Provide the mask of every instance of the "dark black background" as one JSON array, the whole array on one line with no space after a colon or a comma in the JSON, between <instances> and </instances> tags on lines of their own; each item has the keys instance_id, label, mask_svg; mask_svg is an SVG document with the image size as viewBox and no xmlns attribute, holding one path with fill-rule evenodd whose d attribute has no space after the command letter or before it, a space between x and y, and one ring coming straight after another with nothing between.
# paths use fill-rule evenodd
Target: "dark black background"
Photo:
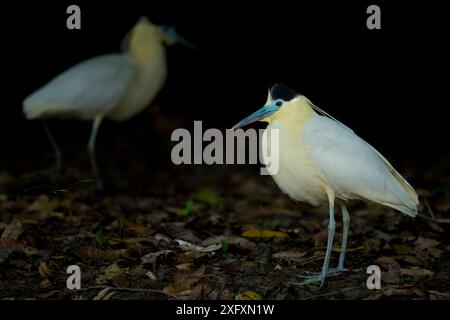
<instances>
[{"instance_id":1,"label":"dark black background","mask_svg":"<svg viewBox=\"0 0 450 320\"><path fill-rule=\"evenodd\" d=\"M401 1L390 2L322 1L267 1L261 2L237 1L73 1L36 1L1 4L2 53L2 96L0 110L0 166L11 166L18 159L35 159L51 149L39 123L24 120L21 108L23 98L65 69L82 60L100 54L118 51L123 37L141 15L145 15L158 24L171 24L200 49L196 51L178 46L168 48L169 75L167 85L155 102L168 117L182 116L188 125L194 120L204 120L204 127L229 127L265 103L268 86L278 82L286 83L305 95L316 104L346 124L383 153L401 158L412 158L431 166L448 155L448 76L449 72L448 23L445 8L436 3ZM127 123L105 123L100 132L99 141L114 143L119 136L129 135L129 142L151 150L154 133L149 129L147 137L148 113L143 113ZM83 148L89 133L89 124L55 121L51 123L59 144L71 143ZM366 7L373 2L381 6L382 30L366 29ZM82 30L66 29L66 7L77 3L81 8ZM169 155L157 155L170 160ZM170 140L170 136L157 138Z\"/></svg>"}]
</instances>

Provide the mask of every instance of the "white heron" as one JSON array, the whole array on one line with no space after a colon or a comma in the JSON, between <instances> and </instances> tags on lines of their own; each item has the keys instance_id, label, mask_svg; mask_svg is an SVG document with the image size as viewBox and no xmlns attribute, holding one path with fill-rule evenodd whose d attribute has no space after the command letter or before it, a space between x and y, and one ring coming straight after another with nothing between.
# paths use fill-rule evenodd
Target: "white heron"
<instances>
[{"instance_id":1,"label":"white heron","mask_svg":"<svg viewBox=\"0 0 450 320\"><path fill-rule=\"evenodd\" d=\"M234 130L255 121L268 122L268 135L272 129L277 129L279 136L279 164L277 172L270 172L280 189L293 199L317 206L328 202L329 208L328 239L324 262L321 272L308 278L318 280L322 286L327 275L344 271L344 264L350 220L345 204L348 200L358 199L376 203L391 207L410 217L417 215L419 201L415 191L381 154L347 127L316 106L304 96L281 84L277 84L270 89L266 104L260 109L235 125ZM343 233L341 250L337 268L329 270L329 263L335 230L334 209L336 201L339 205L343 216ZM270 149L271 139L267 139L267 144L262 145L264 156Z\"/></svg>"},{"instance_id":2,"label":"white heron","mask_svg":"<svg viewBox=\"0 0 450 320\"><path fill-rule=\"evenodd\" d=\"M155 25L143 16L130 31L124 39L124 52L97 56L79 63L58 75L52 80L26 98L23 103L23 110L27 119L58 117L76 118L84 120L92 120L93 124L88 145L88 150L91 163L98 187L101 183L95 157L95 145L97 133L102 120L106 118L115 121L123 121L128 119L145 109L153 100L162 88L167 76L166 56L164 44L169 45L179 43L191 46L186 40L178 35L172 27ZM56 155L56 166L59 172L61 165L61 152L44 123L45 128Z\"/></svg>"}]
</instances>

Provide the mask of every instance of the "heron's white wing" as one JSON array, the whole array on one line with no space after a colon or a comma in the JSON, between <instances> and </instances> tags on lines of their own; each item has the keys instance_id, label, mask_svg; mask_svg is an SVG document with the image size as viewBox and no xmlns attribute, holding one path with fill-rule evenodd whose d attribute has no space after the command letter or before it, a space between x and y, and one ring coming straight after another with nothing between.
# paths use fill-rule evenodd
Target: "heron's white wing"
<instances>
[{"instance_id":1,"label":"heron's white wing","mask_svg":"<svg viewBox=\"0 0 450 320\"><path fill-rule=\"evenodd\" d=\"M318 115L312 118L306 123L301 132L301 136L307 152L320 175L336 192L338 197L345 199L360 198L390 206L395 208L409 215L415 216L417 211L417 196L411 187L375 149L348 128L330 118Z\"/></svg>"},{"instance_id":2,"label":"heron's white wing","mask_svg":"<svg viewBox=\"0 0 450 320\"><path fill-rule=\"evenodd\" d=\"M96 57L83 61L60 74L48 83L25 99L23 105L26 116L30 119L37 118L43 116L63 116L68 115L88 119L92 118L100 114L105 114L119 103L132 79L135 73L133 65L127 56L118 54L109 54Z\"/></svg>"}]
</instances>

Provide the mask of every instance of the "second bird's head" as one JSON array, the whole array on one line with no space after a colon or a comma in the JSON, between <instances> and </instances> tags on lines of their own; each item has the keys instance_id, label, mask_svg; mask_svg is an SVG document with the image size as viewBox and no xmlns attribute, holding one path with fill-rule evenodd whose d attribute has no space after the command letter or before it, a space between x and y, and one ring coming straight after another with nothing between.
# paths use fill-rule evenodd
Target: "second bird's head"
<instances>
[{"instance_id":1,"label":"second bird's head","mask_svg":"<svg viewBox=\"0 0 450 320\"><path fill-rule=\"evenodd\" d=\"M183 37L178 34L173 27L165 25L161 25L161 26L153 24L147 17L141 17L135 25L126 36L123 43L124 47L129 49L134 47L141 46L146 46L158 43L162 43L166 45L180 44L191 48L195 48L192 44Z\"/></svg>"},{"instance_id":2,"label":"second bird's head","mask_svg":"<svg viewBox=\"0 0 450 320\"><path fill-rule=\"evenodd\" d=\"M266 103L263 107L258 110L236 124L232 129L237 129L254 122L258 121L267 122L269 123L276 119L286 116L293 117L297 115L302 115L302 111L306 111L310 108L302 108L308 101L305 97L292 89L282 84L276 84L271 88L269 89L268 96Z\"/></svg>"}]
</instances>

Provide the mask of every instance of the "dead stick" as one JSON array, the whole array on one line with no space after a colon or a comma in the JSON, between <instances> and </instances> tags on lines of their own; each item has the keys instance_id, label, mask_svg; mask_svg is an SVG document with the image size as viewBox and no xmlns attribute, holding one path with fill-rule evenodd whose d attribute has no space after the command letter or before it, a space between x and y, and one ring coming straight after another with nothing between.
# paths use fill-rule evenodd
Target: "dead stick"
<instances>
[{"instance_id":1,"label":"dead stick","mask_svg":"<svg viewBox=\"0 0 450 320\"><path fill-rule=\"evenodd\" d=\"M450 224L450 219L442 219L434 218L423 215L418 215L418 217L440 224L440 223L443 224Z\"/></svg>"},{"instance_id":2,"label":"dead stick","mask_svg":"<svg viewBox=\"0 0 450 320\"><path fill-rule=\"evenodd\" d=\"M137 288L116 287L106 286L93 286L85 288L77 289L75 290L77 291L86 291L96 289L104 289L108 288L112 291L127 291L134 292L153 293L157 293L166 295L176 299L178 299L179 298L175 295L167 292L165 292L162 290L153 289Z\"/></svg>"}]
</instances>

